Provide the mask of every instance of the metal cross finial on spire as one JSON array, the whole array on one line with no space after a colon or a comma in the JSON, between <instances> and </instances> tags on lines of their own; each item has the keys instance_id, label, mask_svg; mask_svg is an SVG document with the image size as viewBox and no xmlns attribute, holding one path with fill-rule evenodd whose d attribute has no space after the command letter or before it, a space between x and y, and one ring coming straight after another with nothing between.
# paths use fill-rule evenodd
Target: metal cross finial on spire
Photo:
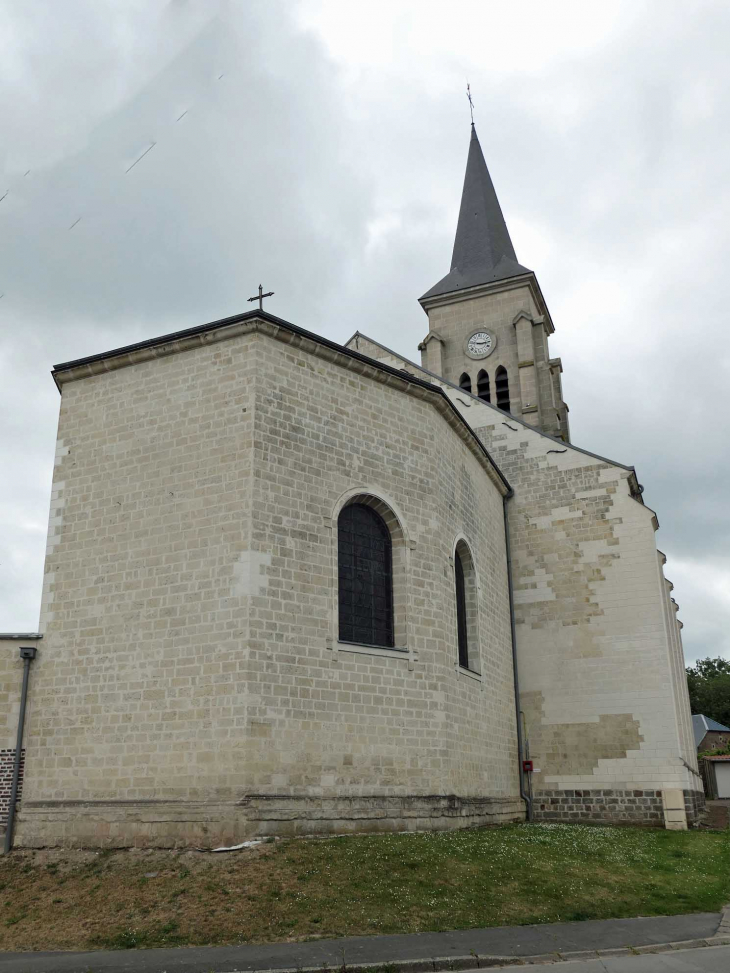
<instances>
[{"instance_id":1,"label":"metal cross finial on spire","mask_svg":"<svg viewBox=\"0 0 730 973\"><path fill-rule=\"evenodd\" d=\"M264 295L263 290L261 283L258 288L258 295L248 299L248 302L250 302L258 300L260 309L263 310L263 299L274 295L273 290L265 294Z\"/></svg>"},{"instance_id":2,"label":"metal cross finial on spire","mask_svg":"<svg viewBox=\"0 0 730 973\"><path fill-rule=\"evenodd\" d=\"M470 85L467 81L467 96L470 106L471 120L471 124L474 125L473 110L473 106L474 108L472 97L470 91Z\"/></svg>"}]
</instances>

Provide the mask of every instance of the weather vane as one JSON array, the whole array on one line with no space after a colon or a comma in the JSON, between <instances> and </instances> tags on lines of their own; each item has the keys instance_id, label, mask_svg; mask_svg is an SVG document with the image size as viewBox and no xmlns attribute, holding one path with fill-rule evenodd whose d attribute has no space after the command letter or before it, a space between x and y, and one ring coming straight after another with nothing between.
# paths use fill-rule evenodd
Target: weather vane
<instances>
[{"instance_id":1,"label":"weather vane","mask_svg":"<svg viewBox=\"0 0 730 973\"><path fill-rule=\"evenodd\" d=\"M472 97L470 91L470 85L467 81L467 97L470 105L471 121L472 125L474 124L473 111L473 106L474 108Z\"/></svg>"},{"instance_id":2,"label":"weather vane","mask_svg":"<svg viewBox=\"0 0 730 973\"><path fill-rule=\"evenodd\" d=\"M258 295L249 298L247 302L250 302L258 300L260 309L263 310L263 299L274 295L273 290L265 294L264 295L263 290L261 283L258 288Z\"/></svg>"}]
</instances>

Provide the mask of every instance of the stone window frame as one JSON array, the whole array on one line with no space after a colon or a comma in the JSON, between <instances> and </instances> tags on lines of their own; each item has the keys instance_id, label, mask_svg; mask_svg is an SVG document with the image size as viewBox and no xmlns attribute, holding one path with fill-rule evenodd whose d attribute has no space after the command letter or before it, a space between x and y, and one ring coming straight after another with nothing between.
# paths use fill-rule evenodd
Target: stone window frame
<instances>
[{"instance_id":1,"label":"stone window frame","mask_svg":"<svg viewBox=\"0 0 730 973\"><path fill-rule=\"evenodd\" d=\"M339 641L385 648L395 648L394 629L392 538L390 528L372 505L350 502L340 510L338 518L338 583Z\"/></svg>"},{"instance_id":2,"label":"stone window frame","mask_svg":"<svg viewBox=\"0 0 730 973\"><path fill-rule=\"evenodd\" d=\"M409 635L410 615L410 552L413 546L404 524L404 519L397 506L385 492L375 487L366 486L346 491L337 501L327 524L332 533L331 554L332 569L331 598L331 633L326 646L334 652L352 652L364 654L407 658L409 670L413 668L416 658ZM339 637L338 589L339 576L338 563L338 521L340 513L345 507L356 503L371 507L383 520L390 533L392 560L393 610L394 647L371 646L357 643L340 642Z\"/></svg>"},{"instance_id":3,"label":"stone window frame","mask_svg":"<svg viewBox=\"0 0 730 973\"><path fill-rule=\"evenodd\" d=\"M451 596L453 600L453 654L455 671L473 679L482 680L482 667L480 637L480 614L479 607L481 587L473 545L464 534L458 534L454 540L449 561L451 568ZM461 559L465 584L468 654L469 668L461 667L459 660L458 629L457 624L456 560L457 551Z\"/></svg>"}]
</instances>

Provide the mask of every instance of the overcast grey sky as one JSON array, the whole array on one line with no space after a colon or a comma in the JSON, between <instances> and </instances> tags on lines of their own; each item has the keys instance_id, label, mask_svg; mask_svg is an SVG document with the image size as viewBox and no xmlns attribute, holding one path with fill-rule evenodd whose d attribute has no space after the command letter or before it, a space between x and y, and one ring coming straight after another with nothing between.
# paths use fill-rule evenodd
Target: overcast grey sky
<instances>
[{"instance_id":1,"label":"overcast grey sky","mask_svg":"<svg viewBox=\"0 0 730 973\"><path fill-rule=\"evenodd\" d=\"M478 131L520 261L536 271L557 328L550 349L562 359L574 443L637 467L647 502L660 516L659 542L681 611L687 659L730 653L730 568L727 280L730 263L730 5L724 0L551 1L431 0L257 0L197 3L187 0L0 0L0 204L0 631L31 631L37 624L59 395L48 373L52 364L243 311L259 282L276 292L270 311L342 343L358 328L412 358L428 324L415 299L448 271L470 130L465 81L472 83Z\"/></svg>"}]
</instances>

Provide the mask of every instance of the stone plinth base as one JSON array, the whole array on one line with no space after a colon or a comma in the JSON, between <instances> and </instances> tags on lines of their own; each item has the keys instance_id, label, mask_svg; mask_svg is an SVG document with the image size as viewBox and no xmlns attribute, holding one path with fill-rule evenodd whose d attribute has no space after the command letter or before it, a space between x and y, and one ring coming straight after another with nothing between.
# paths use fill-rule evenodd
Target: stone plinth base
<instances>
[{"instance_id":1,"label":"stone plinth base","mask_svg":"<svg viewBox=\"0 0 730 973\"><path fill-rule=\"evenodd\" d=\"M534 820L586 823L623 824L665 827L665 810L661 790L566 789L536 792L534 796L533 806ZM683 794L687 824L696 823L704 807L704 796L698 792L685 790Z\"/></svg>"},{"instance_id":2,"label":"stone plinth base","mask_svg":"<svg viewBox=\"0 0 730 973\"><path fill-rule=\"evenodd\" d=\"M16 847L199 847L206 848L235 844L253 837L456 829L525 820L524 803L518 798L474 798L445 795L387 797L377 796L329 798L253 795L238 802L135 801L99 802L25 802L18 815L15 843Z\"/></svg>"},{"instance_id":3,"label":"stone plinth base","mask_svg":"<svg viewBox=\"0 0 730 973\"><path fill-rule=\"evenodd\" d=\"M687 821L690 825L698 823L705 813L706 799L705 794L703 790L684 790L684 796L685 808Z\"/></svg>"}]
</instances>

